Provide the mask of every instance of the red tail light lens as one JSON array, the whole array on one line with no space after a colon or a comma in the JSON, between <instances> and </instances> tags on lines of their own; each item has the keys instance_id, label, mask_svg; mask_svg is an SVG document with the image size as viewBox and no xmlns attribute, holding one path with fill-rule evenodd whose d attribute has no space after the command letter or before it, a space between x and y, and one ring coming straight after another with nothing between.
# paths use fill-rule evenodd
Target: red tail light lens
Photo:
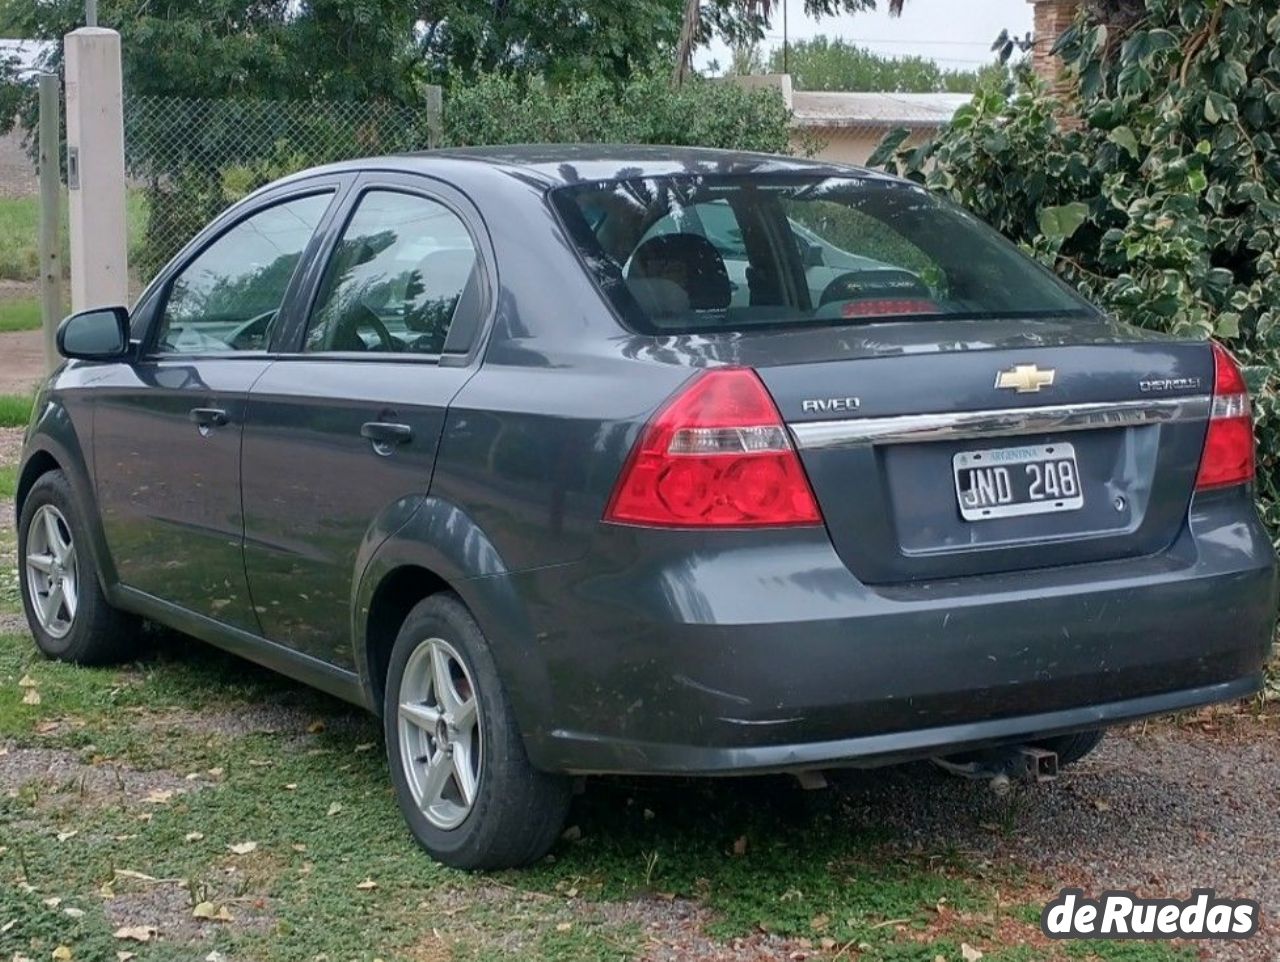
<instances>
[{"instance_id":1,"label":"red tail light lens","mask_svg":"<svg viewBox=\"0 0 1280 962\"><path fill-rule=\"evenodd\" d=\"M822 521L813 493L777 408L755 372L741 368L718 368L701 373L666 405L645 428L622 473L605 514L605 520L627 524L668 527L744 527L817 525Z\"/></svg>"},{"instance_id":2,"label":"red tail light lens","mask_svg":"<svg viewBox=\"0 0 1280 962\"><path fill-rule=\"evenodd\" d=\"M1215 378L1210 419L1196 484L1198 490L1241 484L1254 480L1255 470L1253 428L1249 396L1243 376L1233 357L1215 341L1212 345L1215 367Z\"/></svg>"}]
</instances>

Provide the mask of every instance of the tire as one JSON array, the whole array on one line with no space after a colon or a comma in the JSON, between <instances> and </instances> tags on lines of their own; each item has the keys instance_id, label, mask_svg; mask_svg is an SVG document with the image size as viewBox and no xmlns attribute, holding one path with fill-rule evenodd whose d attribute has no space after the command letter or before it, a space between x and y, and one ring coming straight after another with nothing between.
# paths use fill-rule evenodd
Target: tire
<instances>
[{"instance_id":1,"label":"tire","mask_svg":"<svg viewBox=\"0 0 1280 962\"><path fill-rule=\"evenodd\" d=\"M111 607L101 589L89 531L64 472L57 470L39 476L24 501L18 527L19 581L27 620L39 650L49 658L85 665L103 665L127 660L138 651L141 635L141 619ZM59 594L55 611L49 602L56 590Z\"/></svg>"},{"instance_id":2,"label":"tire","mask_svg":"<svg viewBox=\"0 0 1280 962\"><path fill-rule=\"evenodd\" d=\"M1060 767L1070 766L1080 761L1096 749L1103 739L1105 732L1102 728L1037 740L1035 746L1055 752L1058 757L1058 763Z\"/></svg>"},{"instance_id":3,"label":"tire","mask_svg":"<svg viewBox=\"0 0 1280 962\"><path fill-rule=\"evenodd\" d=\"M459 869L484 870L519 867L540 859L551 849L563 827L571 797L571 779L536 770L531 766L488 644L471 614L455 595L445 593L429 597L414 607L403 623L392 650L384 694L383 717L389 765L398 805L417 843L437 861ZM465 793L464 781L470 781L470 802ZM443 671L449 681L439 683Z\"/></svg>"}]
</instances>

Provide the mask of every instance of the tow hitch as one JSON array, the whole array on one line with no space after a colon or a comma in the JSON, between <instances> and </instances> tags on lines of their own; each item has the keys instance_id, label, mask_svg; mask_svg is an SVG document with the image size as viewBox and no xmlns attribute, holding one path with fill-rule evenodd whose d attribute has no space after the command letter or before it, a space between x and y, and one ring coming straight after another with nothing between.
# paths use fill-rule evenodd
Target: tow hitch
<instances>
[{"instance_id":1,"label":"tow hitch","mask_svg":"<svg viewBox=\"0 0 1280 962\"><path fill-rule=\"evenodd\" d=\"M1009 792L1012 778L1039 783L1052 781L1058 776L1058 757L1055 752L1030 746L1020 746L1015 748L994 749L931 759L935 764L949 773L969 779L987 781L994 793L1002 796Z\"/></svg>"}]
</instances>

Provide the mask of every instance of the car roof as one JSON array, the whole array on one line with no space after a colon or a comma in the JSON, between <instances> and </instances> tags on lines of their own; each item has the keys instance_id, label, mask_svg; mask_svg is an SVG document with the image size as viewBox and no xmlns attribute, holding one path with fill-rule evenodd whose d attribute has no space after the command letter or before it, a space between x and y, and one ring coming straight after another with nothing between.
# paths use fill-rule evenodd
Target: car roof
<instances>
[{"instance_id":1,"label":"car roof","mask_svg":"<svg viewBox=\"0 0 1280 962\"><path fill-rule=\"evenodd\" d=\"M531 144L444 149L350 160L302 172L296 177L311 176L321 173L389 169L446 176L451 170L470 179L484 171L541 184L547 188L575 183L618 179L626 177L656 177L683 174L775 174L843 176L896 180L880 172L823 161L772 154L708 148L647 145L583 144Z\"/></svg>"}]
</instances>

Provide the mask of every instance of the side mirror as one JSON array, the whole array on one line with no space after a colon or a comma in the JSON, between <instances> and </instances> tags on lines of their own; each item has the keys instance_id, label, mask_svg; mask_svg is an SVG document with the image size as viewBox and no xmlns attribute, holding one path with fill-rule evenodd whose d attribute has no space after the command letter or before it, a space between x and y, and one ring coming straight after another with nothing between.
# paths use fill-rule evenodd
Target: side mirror
<instances>
[{"instance_id":1,"label":"side mirror","mask_svg":"<svg viewBox=\"0 0 1280 962\"><path fill-rule=\"evenodd\" d=\"M820 267L825 265L824 252L820 245L810 243L803 246L803 261L806 268Z\"/></svg>"},{"instance_id":2,"label":"side mirror","mask_svg":"<svg viewBox=\"0 0 1280 962\"><path fill-rule=\"evenodd\" d=\"M89 310L70 315L61 322L56 335L56 344L59 352L66 358L102 361L119 359L127 355L129 348L129 314L126 308L118 306Z\"/></svg>"}]
</instances>

